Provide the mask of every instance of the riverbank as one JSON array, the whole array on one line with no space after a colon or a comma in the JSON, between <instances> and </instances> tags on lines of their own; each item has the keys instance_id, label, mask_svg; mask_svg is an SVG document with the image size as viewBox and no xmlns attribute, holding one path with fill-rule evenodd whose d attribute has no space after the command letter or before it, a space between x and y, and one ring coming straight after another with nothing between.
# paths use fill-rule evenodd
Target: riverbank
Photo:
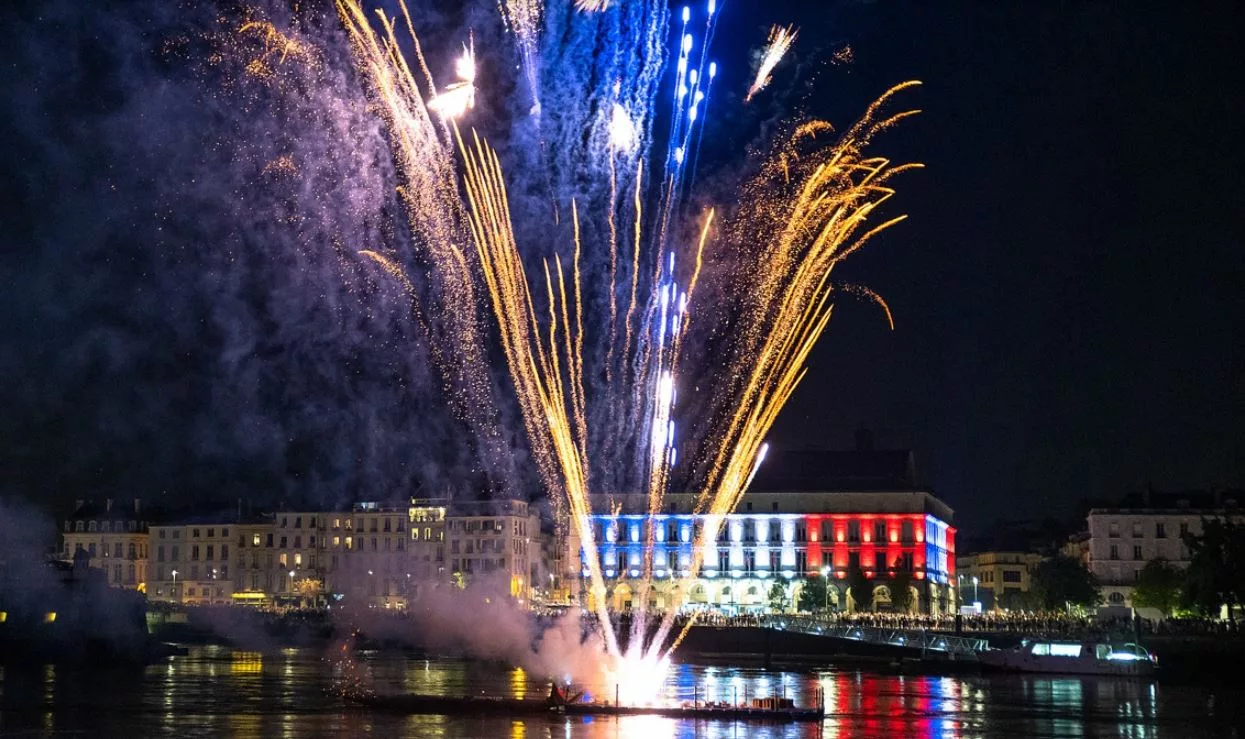
<instances>
[{"instance_id":1,"label":"riverbank","mask_svg":"<svg viewBox=\"0 0 1245 739\"><path fill-rule=\"evenodd\" d=\"M790 665L810 668L831 665L870 665L882 670L945 674L976 670L973 662L947 660L946 655L893 645L877 644L750 626L695 626L689 630L674 657L683 662L763 666ZM276 614L232 608L228 609L191 609L152 620L152 636L161 641L195 644L219 644L260 651L286 647L322 647L348 634L324 612ZM1141 642L1159 657L1159 680L1164 683L1232 685L1245 686L1245 672L1238 667L1245 662L1245 640L1198 636L1150 636ZM383 631L359 633L358 646L363 649L412 651L420 653L444 653L421 639L413 630L403 631L401 616L392 616ZM974 632L973 637L986 639L995 649L1014 646L1023 636L1013 632L995 634Z\"/></svg>"}]
</instances>

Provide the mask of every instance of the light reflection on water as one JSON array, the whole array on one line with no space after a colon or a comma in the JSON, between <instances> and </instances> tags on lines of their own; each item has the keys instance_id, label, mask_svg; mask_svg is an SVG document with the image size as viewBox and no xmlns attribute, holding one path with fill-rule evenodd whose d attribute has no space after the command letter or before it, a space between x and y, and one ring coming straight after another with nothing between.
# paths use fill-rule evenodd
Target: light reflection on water
<instances>
[{"instance_id":1,"label":"light reflection on water","mask_svg":"<svg viewBox=\"0 0 1245 739\"><path fill-rule=\"evenodd\" d=\"M1219 691L1212 702L1209 690L1128 680L1045 676L908 676L845 668L813 672L675 664L662 696L669 701L732 702L775 696L789 697L803 707L823 700L828 714L824 723L776 725L705 721L696 722L644 716L618 718L407 716L350 709L326 693L335 675L333 665L314 650L282 650L260 654L219 647L194 647L188 655L138 669L90 670L46 667L9 667L0 672L0 734L18 733L146 736L162 732L181 736L270 737L309 737L366 734L415 737L509 737L513 739L733 739L802 739L806 737L951 737L1007 734L1052 737L1111 736L1145 739L1164 736L1231 735L1231 728L1242 723L1245 702L1239 692ZM365 670L378 693L486 694L531 699L548 693L548 683L518 668L453 660L428 660L395 654L363 653Z\"/></svg>"}]
</instances>

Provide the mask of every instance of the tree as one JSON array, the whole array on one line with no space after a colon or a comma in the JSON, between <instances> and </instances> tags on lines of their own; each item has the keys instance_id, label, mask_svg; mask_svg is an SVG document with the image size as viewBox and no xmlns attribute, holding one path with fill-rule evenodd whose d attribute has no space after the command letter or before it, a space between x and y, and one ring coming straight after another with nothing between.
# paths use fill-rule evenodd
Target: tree
<instances>
[{"instance_id":1,"label":"tree","mask_svg":"<svg viewBox=\"0 0 1245 739\"><path fill-rule=\"evenodd\" d=\"M780 613L786 610L789 599L787 595L786 589L781 581L775 580L769 592L768 597L770 607L773 612Z\"/></svg>"},{"instance_id":2,"label":"tree","mask_svg":"<svg viewBox=\"0 0 1245 739\"><path fill-rule=\"evenodd\" d=\"M1079 560L1060 555L1041 561L1032 571L1032 588L1039 603L1046 610L1062 610L1070 606L1089 608L1098 604L1101 599L1097 581Z\"/></svg>"},{"instance_id":3,"label":"tree","mask_svg":"<svg viewBox=\"0 0 1245 739\"><path fill-rule=\"evenodd\" d=\"M857 611L866 611L871 609L873 604L873 586L861 569L857 566L849 569L847 578L848 584L848 590Z\"/></svg>"},{"instance_id":4,"label":"tree","mask_svg":"<svg viewBox=\"0 0 1245 739\"><path fill-rule=\"evenodd\" d=\"M1150 561L1140 570L1133 594L1133 603L1135 607L1153 608L1158 610L1165 616L1169 616L1179 602L1181 587L1184 578L1181 572L1167 563L1165 559L1159 558Z\"/></svg>"},{"instance_id":5,"label":"tree","mask_svg":"<svg viewBox=\"0 0 1245 739\"><path fill-rule=\"evenodd\" d=\"M912 579L911 573L901 567L893 572L890 585L892 606L894 611L901 613L910 613L913 608L911 585Z\"/></svg>"},{"instance_id":6,"label":"tree","mask_svg":"<svg viewBox=\"0 0 1245 739\"><path fill-rule=\"evenodd\" d=\"M1221 607L1227 605L1230 619L1235 606L1245 602L1245 527L1226 519L1203 519L1201 536L1187 534L1182 538L1190 552L1190 563L1186 573L1183 591L1183 601L1186 606L1207 616L1217 616Z\"/></svg>"},{"instance_id":7,"label":"tree","mask_svg":"<svg viewBox=\"0 0 1245 739\"><path fill-rule=\"evenodd\" d=\"M805 579L797 604L798 610L809 612L820 610L826 607L828 597L827 582L825 577L815 574Z\"/></svg>"}]
</instances>

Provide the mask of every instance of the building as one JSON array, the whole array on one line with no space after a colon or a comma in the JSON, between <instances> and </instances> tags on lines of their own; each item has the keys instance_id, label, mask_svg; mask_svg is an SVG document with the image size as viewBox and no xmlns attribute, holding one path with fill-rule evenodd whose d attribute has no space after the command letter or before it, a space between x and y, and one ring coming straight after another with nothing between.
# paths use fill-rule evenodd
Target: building
<instances>
[{"instance_id":1,"label":"building","mask_svg":"<svg viewBox=\"0 0 1245 739\"><path fill-rule=\"evenodd\" d=\"M277 604L309 608L322 602L326 577L324 557L326 527L330 514L311 511L277 511L272 518L273 548L275 555L275 571L271 577L272 587L269 594Z\"/></svg>"},{"instance_id":2,"label":"building","mask_svg":"<svg viewBox=\"0 0 1245 739\"><path fill-rule=\"evenodd\" d=\"M510 595L524 602L531 600L534 582L543 582L547 568L543 563L543 551L539 517L526 502L518 500L490 500L475 502L456 502L450 505L446 526L447 556L450 574L458 582L464 585L484 577L507 577Z\"/></svg>"},{"instance_id":3,"label":"building","mask_svg":"<svg viewBox=\"0 0 1245 739\"><path fill-rule=\"evenodd\" d=\"M422 583L416 576L424 562L413 560L412 555L421 556L427 552L424 542L424 528L434 538L432 521L421 520L418 533L413 529L414 505L364 502L354 505L350 511L326 514L325 550L323 554L327 559L325 587L333 601L349 605L365 604L371 607L391 609L405 609L411 603ZM411 546L415 535L420 536L420 544L416 552ZM431 560L426 571L431 574Z\"/></svg>"},{"instance_id":4,"label":"building","mask_svg":"<svg viewBox=\"0 0 1245 739\"><path fill-rule=\"evenodd\" d=\"M278 564L277 556L274 514L247 517L234 525L235 539L232 564L233 582L232 602L239 605L270 606L274 603L272 595L276 592L280 584L281 570Z\"/></svg>"},{"instance_id":5,"label":"building","mask_svg":"<svg viewBox=\"0 0 1245 739\"><path fill-rule=\"evenodd\" d=\"M1029 607L1027 596L1031 588L1031 572L1042 559L1041 555L1035 553L1014 551L990 551L971 554L961 554L956 557L957 583L962 604L981 603L984 610L1005 609L1024 609Z\"/></svg>"},{"instance_id":6,"label":"building","mask_svg":"<svg viewBox=\"0 0 1245 739\"><path fill-rule=\"evenodd\" d=\"M109 586L145 591L148 583L148 559L149 525L139 499L123 502L106 499L101 503L77 501L74 511L63 523L63 544L60 558L71 563L79 551L84 552L89 567L100 570Z\"/></svg>"},{"instance_id":7,"label":"building","mask_svg":"<svg viewBox=\"0 0 1245 739\"><path fill-rule=\"evenodd\" d=\"M904 450L874 451L869 435L861 434L855 451L803 451L771 454L751 488L735 512L715 521L695 511L696 494L667 494L662 514L648 516L645 495L613 496L621 512L593 515L592 526L607 591L608 608L621 611L632 609L644 582L646 543L651 533L654 544L649 608L662 610L675 606L735 613L768 611L774 582L781 583L787 604L797 604L806 577L829 576L827 607L837 610L857 610L846 581L855 569L873 583L872 609L891 610L893 584L908 583L910 609L937 614L955 609L955 535L950 508L928 491L916 487L912 452ZM592 606L587 561L578 537L570 533L568 547L582 556L565 558L580 570L565 575L581 579L578 596ZM716 541L697 552L698 543L706 526L717 526ZM704 563L694 579L691 572L698 554ZM593 510L610 510L602 501Z\"/></svg>"},{"instance_id":8,"label":"building","mask_svg":"<svg viewBox=\"0 0 1245 739\"><path fill-rule=\"evenodd\" d=\"M1091 507L1087 516L1089 535L1089 567L1101 585L1107 605L1133 607L1132 598L1133 585L1147 562L1162 558L1175 568L1188 567L1190 552L1182 538L1187 535L1198 536L1202 533L1202 520L1209 518L1226 518L1245 523L1245 513L1238 505L1240 493L1208 492L1161 493L1148 490L1140 494L1130 496L1110 507ZM1158 619L1163 614L1139 608L1140 616Z\"/></svg>"},{"instance_id":9,"label":"building","mask_svg":"<svg viewBox=\"0 0 1245 739\"><path fill-rule=\"evenodd\" d=\"M204 605L227 605L232 602L233 586L232 575L234 564L230 551L236 534L236 523L225 517L203 517L188 523L150 525L151 552L151 582L148 588L149 600L181 604Z\"/></svg>"}]
</instances>

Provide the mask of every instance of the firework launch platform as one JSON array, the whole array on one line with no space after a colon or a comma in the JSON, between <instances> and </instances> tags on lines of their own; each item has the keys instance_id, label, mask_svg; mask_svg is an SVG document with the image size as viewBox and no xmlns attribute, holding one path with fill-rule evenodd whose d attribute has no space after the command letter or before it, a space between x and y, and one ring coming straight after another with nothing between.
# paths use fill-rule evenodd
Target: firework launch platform
<instances>
[{"instance_id":1,"label":"firework launch platform","mask_svg":"<svg viewBox=\"0 0 1245 739\"><path fill-rule=\"evenodd\" d=\"M456 715L559 716L659 716L676 719L746 721L753 722L785 723L822 720L825 715L824 708L799 708L787 701L755 701L750 705L703 703L672 705L625 705L591 702L552 702L547 700L506 698L482 696L453 697L415 694L353 696L350 702L361 707L412 714Z\"/></svg>"}]
</instances>

